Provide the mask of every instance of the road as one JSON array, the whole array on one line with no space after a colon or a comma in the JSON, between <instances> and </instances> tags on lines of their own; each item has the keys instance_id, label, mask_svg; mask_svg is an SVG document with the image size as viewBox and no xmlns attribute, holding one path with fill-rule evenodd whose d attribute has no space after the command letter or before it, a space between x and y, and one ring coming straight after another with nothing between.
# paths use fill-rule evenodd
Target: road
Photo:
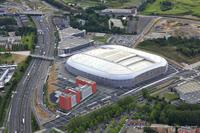
<instances>
[{"instance_id":1,"label":"road","mask_svg":"<svg viewBox=\"0 0 200 133\"><path fill-rule=\"evenodd\" d=\"M17 86L16 92L11 101L11 105L9 113L8 122L7 126L8 126L9 133L30 133L32 132L31 125L31 118L32 106L31 108L32 100L32 95L34 91L34 89L43 87L48 70L48 68L51 62L47 60L39 59L35 58L31 60L30 64L25 73L24 76ZM40 34L38 32L38 44L36 44L40 47L36 49L34 54L43 55L49 57L53 57L54 49L54 39L52 26L49 21L48 17L35 16L33 17L32 17L34 22L35 22L37 29L41 30L44 33Z\"/></svg>"}]
</instances>

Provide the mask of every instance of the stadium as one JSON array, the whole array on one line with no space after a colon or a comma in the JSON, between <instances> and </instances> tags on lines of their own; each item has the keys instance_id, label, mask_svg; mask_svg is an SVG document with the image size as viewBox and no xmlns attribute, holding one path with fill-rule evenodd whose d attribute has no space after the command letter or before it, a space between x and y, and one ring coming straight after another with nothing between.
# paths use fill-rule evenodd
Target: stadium
<instances>
[{"instance_id":1,"label":"stadium","mask_svg":"<svg viewBox=\"0 0 200 133\"><path fill-rule=\"evenodd\" d=\"M168 68L168 64L166 60L159 56L141 51L140 50L132 49L127 47L116 45L104 45L72 56L66 61L65 66L66 70L71 73L75 75L79 75L88 78L97 82L98 83L114 87L132 87L143 82L151 79L163 74L165 74Z\"/></svg>"}]
</instances>

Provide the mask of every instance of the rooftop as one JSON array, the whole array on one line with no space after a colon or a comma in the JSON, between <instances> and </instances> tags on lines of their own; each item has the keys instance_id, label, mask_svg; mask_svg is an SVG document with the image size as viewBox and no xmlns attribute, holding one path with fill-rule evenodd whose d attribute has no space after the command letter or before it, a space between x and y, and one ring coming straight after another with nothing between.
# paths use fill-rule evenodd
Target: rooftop
<instances>
[{"instance_id":1,"label":"rooftop","mask_svg":"<svg viewBox=\"0 0 200 133\"><path fill-rule=\"evenodd\" d=\"M196 81L189 81L191 82L187 82L180 85L176 87L176 90L184 94L189 93L200 91L200 83Z\"/></svg>"},{"instance_id":2,"label":"rooftop","mask_svg":"<svg viewBox=\"0 0 200 133\"><path fill-rule=\"evenodd\" d=\"M69 36L74 36L72 35L77 34L84 31L81 31L81 30L70 27L68 28L64 28L66 29L59 30L59 33L62 41L63 36L64 37Z\"/></svg>"},{"instance_id":3,"label":"rooftop","mask_svg":"<svg viewBox=\"0 0 200 133\"><path fill-rule=\"evenodd\" d=\"M90 40L78 37L71 36L69 37L64 39L63 41L59 42L59 44L58 48L61 49L66 49L75 47L85 44L92 42L94 41L92 40Z\"/></svg>"},{"instance_id":4,"label":"rooftop","mask_svg":"<svg viewBox=\"0 0 200 133\"><path fill-rule=\"evenodd\" d=\"M120 79L124 77L129 78L134 76L132 75L137 75L147 71L161 66L165 66L167 65L167 61L163 58L156 55L150 54L139 50L133 49L131 49L127 47L116 45L107 45L99 47L96 48L73 56L68 59L67 64L68 64L80 70L90 72L88 73L96 74L103 77L108 76L105 78L111 78Z\"/></svg>"},{"instance_id":5,"label":"rooftop","mask_svg":"<svg viewBox=\"0 0 200 133\"><path fill-rule=\"evenodd\" d=\"M112 22L113 23L113 27L118 27L122 29L124 28L122 21L120 19L116 19L113 18L109 19L110 24ZM111 27L110 26L110 28L111 28Z\"/></svg>"},{"instance_id":6,"label":"rooftop","mask_svg":"<svg viewBox=\"0 0 200 133\"><path fill-rule=\"evenodd\" d=\"M76 79L78 79L82 81L86 81L88 83L94 83L96 82L89 79L79 76L77 76Z\"/></svg>"},{"instance_id":7,"label":"rooftop","mask_svg":"<svg viewBox=\"0 0 200 133\"><path fill-rule=\"evenodd\" d=\"M110 12L113 13L129 13L127 14L132 13L133 13L133 9L105 9L100 12L105 13Z\"/></svg>"}]
</instances>

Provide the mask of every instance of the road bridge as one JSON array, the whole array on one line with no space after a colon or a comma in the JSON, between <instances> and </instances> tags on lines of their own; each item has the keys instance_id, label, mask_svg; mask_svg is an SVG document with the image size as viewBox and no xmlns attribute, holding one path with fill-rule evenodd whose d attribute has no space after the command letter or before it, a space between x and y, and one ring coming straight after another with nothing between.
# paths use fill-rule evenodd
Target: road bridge
<instances>
[{"instance_id":1,"label":"road bridge","mask_svg":"<svg viewBox=\"0 0 200 133\"><path fill-rule=\"evenodd\" d=\"M36 58L44 60L53 61L54 59L54 57L50 57L46 56L38 55L31 54L30 56L34 58Z\"/></svg>"}]
</instances>

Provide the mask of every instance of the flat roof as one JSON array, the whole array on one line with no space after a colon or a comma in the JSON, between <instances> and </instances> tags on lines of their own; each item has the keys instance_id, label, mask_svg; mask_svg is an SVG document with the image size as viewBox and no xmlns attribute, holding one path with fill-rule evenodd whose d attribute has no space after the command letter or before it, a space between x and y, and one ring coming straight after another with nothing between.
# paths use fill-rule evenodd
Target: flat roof
<instances>
[{"instance_id":1,"label":"flat roof","mask_svg":"<svg viewBox=\"0 0 200 133\"><path fill-rule=\"evenodd\" d=\"M71 36L69 37L64 39L63 41L59 42L58 49L66 49L75 47L83 45L94 41L92 40L86 39L78 37Z\"/></svg>"},{"instance_id":2,"label":"flat roof","mask_svg":"<svg viewBox=\"0 0 200 133\"><path fill-rule=\"evenodd\" d=\"M100 12L105 13L110 13L108 12L113 13L129 13L127 14L132 13L133 13L133 10L137 8L132 8L134 9L105 9Z\"/></svg>"},{"instance_id":3,"label":"flat roof","mask_svg":"<svg viewBox=\"0 0 200 133\"><path fill-rule=\"evenodd\" d=\"M112 22L114 27L124 28L122 21L120 19L116 19L112 18L108 20L111 22Z\"/></svg>"},{"instance_id":4,"label":"flat roof","mask_svg":"<svg viewBox=\"0 0 200 133\"><path fill-rule=\"evenodd\" d=\"M59 32L61 40L62 40L62 38L70 36L74 36L72 35L80 33L82 32L86 32L84 30L80 30L75 28L69 27L67 28L65 28L61 30L59 30Z\"/></svg>"},{"instance_id":5,"label":"flat roof","mask_svg":"<svg viewBox=\"0 0 200 133\"><path fill-rule=\"evenodd\" d=\"M176 90L184 94L189 93L200 91L200 83L196 81L191 81L184 83L174 88L176 89Z\"/></svg>"},{"instance_id":6,"label":"flat roof","mask_svg":"<svg viewBox=\"0 0 200 133\"><path fill-rule=\"evenodd\" d=\"M144 52L139 50L133 49L127 47L116 45L104 45L88 51L71 56L67 61L67 65L69 65L77 69L91 74L110 79L129 79L131 76L132 78L145 72L159 67L166 66L168 65L167 61L163 58L159 56Z\"/></svg>"}]
</instances>

